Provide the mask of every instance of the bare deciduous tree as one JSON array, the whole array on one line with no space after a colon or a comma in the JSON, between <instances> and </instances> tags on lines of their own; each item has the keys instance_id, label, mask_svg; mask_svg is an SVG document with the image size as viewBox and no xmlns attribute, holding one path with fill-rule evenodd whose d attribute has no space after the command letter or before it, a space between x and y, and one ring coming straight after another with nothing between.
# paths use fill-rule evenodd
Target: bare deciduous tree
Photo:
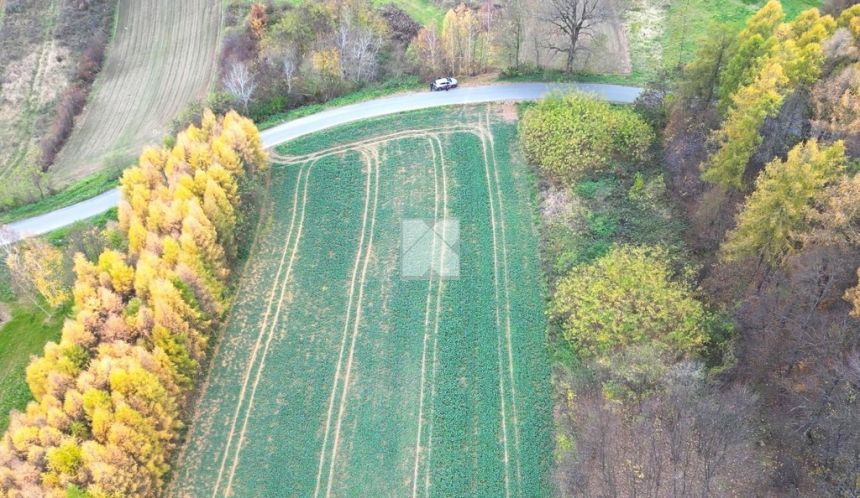
<instances>
[{"instance_id":1,"label":"bare deciduous tree","mask_svg":"<svg viewBox=\"0 0 860 498\"><path fill-rule=\"evenodd\" d=\"M526 31L526 9L523 4L523 0L509 0L505 5L501 12L502 17L501 22L496 24L497 31L495 38L496 42L503 48L508 66L519 69L521 62L521 55L525 41Z\"/></svg>"},{"instance_id":2,"label":"bare deciduous tree","mask_svg":"<svg viewBox=\"0 0 860 498\"><path fill-rule=\"evenodd\" d=\"M541 16L541 20L553 26L563 37L564 43L557 45L552 42L546 42L546 48L566 55L566 72L570 74L573 70L575 55L581 48L580 42L585 38L593 37L595 27L607 20L609 13L607 0L546 0L546 11Z\"/></svg>"},{"instance_id":3,"label":"bare deciduous tree","mask_svg":"<svg viewBox=\"0 0 860 498\"><path fill-rule=\"evenodd\" d=\"M248 104L252 98L257 86L257 84L252 74L245 63L237 62L232 65L230 70L224 78L224 85L226 90L238 101L242 103L244 111L247 112L248 108Z\"/></svg>"},{"instance_id":4,"label":"bare deciduous tree","mask_svg":"<svg viewBox=\"0 0 860 498\"><path fill-rule=\"evenodd\" d=\"M357 25L353 22L352 13L346 12L335 33L335 42L340 55L342 73L344 79L356 83L361 83L370 79L374 76L377 68L377 56L383 42L382 37L369 27Z\"/></svg>"},{"instance_id":5,"label":"bare deciduous tree","mask_svg":"<svg viewBox=\"0 0 860 498\"><path fill-rule=\"evenodd\" d=\"M562 422L572 430L572 437L576 442L575 449L563 457L557 471L561 485L570 496L595 496L612 497L631 496L664 497L699 496L752 496L766 474L756 447L755 396L743 388L716 389L708 385L692 365L677 365L665 380L662 391L635 403L620 403L606 399L599 384L578 388L575 400L570 402L570 420Z\"/></svg>"},{"instance_id":6,"label":"bare deciduous tree","mask_svg":"<svg viewBox=\"0 0 860 498\"><path fill-rule=\"evenodd\" d=\"M294 50L287 50L281 57L282 70L287 83L287 89L288 93L292 93L292 83L298 72L299 62L299 58L297 52Z\"/></svg>"}]
</instances>

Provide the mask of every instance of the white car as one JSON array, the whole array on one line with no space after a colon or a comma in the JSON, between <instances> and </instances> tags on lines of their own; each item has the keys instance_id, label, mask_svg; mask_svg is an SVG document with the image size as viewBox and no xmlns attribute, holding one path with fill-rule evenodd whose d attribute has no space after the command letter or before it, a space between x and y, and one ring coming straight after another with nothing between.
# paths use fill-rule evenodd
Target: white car
<instances>
[{"instance_id":1,"label":"white car","mask_svg":"<svg viewBox=\"0 0 860 498\"><path fill-rule=\"evenodd\" d=\"M458 87L458 82L455 78L449 77L445 78L441 78L436 80L430 84L431 91L439 91L444 90L446 91Z\"/></svg>"}]
</instances>

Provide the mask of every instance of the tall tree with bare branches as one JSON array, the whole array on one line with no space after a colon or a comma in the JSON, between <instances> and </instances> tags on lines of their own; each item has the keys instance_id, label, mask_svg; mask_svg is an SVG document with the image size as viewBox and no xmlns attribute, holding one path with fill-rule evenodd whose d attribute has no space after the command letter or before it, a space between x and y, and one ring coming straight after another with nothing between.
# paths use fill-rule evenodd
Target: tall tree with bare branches
<instances>
[{"instance_id":1,"label":"tall tree with bare branches","mask_svg":"<svg viewBox=\"0 0 860 498\"><path fill-rule=\"evenodd\" d=\"M244 111L247 113L249 103L256 89L257 84L253 75L246 64L239 62L235 62L232 66L230 70L224 78L224 87L233 97L237 101L242 103Z\"/></svg>"},{"instance_id":2,"label":"tall tree with bare branches","mask_svg":"<svg viewBox=\"0 0 860 498\"><path fill-rule=\"evenodd\" d=\"M566 64L565 69L568 74L572 73L576 54L581 48L581 41L585 38L593 37L597 26L607 20L609 16L609 8L607 0L546 0L545 10L541 15L541 20L551 25L562 37L562 43L558 44L552 41L546 43L546 47L556 52L566 54Z\"/></svg>"}]
</instances>

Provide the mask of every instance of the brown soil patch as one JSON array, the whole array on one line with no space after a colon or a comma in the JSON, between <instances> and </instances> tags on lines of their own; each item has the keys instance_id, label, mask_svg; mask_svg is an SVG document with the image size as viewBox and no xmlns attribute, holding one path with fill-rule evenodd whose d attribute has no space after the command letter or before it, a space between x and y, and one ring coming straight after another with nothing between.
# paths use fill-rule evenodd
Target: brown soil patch
<instances>
[{"instance_id":1,"label":"brown soil patch","mask_svg":"<svg viewBox=\"0 0 860 498\"><path fill-rule=\"evenodd\" d=\"M507 122L515 122L519 119L518 111L516 103L512 102L504 102L497 105L493 106L493 108L496 114L502 121Z\"/></svg>"}]
</instances>

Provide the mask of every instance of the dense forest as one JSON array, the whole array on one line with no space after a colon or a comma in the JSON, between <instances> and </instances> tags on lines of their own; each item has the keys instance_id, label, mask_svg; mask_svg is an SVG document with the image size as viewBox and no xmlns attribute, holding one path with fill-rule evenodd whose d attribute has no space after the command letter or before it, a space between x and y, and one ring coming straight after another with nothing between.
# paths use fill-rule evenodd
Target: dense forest
<instances>
[{"instance_id":1,"label":"dense forest","mask_svg":"<svg viewBox=\"0 0 860 498\"><path fill-rule=\"evenodd\" d=\"M576 263L566 265L554 247L554 225L545 225L545 253L550 254L551 340L573 352L557 363L558 481L563 493L580 496L857 496L860 491L860 289L857 284L860 261L860 203L860 7L835 2L787 21L780 2L773 0L750 18L740 33L717 25L705 35L692 62L650 85L636 106L638 115L571 97L555 99L528 109L520 126L524 150L544 178L543 211L558 212L559 192L592 193L607 177L595 178L595 168L614 171L628 202L643 191L643 164L662 157L659 188L673 217L684 222L676 242L669 237L647 244L633 236L597 247L590 255L575 251ZM661 144L647 152L643 118L659 132ZM614 231L635 233L636 219L623 214Z\"/></svg>"}]
</instances>

